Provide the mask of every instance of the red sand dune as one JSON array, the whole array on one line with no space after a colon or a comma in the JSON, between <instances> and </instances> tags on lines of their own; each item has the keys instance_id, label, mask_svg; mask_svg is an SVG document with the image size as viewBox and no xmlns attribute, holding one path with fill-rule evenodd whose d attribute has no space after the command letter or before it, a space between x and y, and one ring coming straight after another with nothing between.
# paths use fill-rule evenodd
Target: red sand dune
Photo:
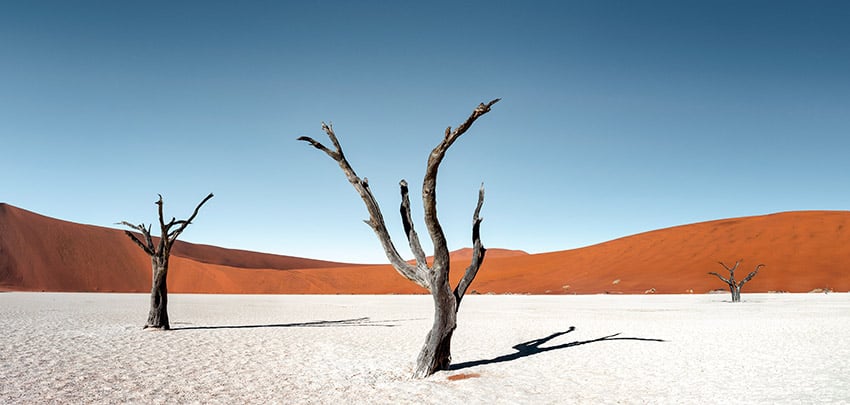
<instances>
[{"instance_id":1,"label":"red sand dune","mask_svg":"<svg viewBox=\"0 0 850 405\"><path fill-rule=\"evenodd\" d=\"M644 293L654 288L657 293L703 293L716 289L725 289L726 285L708 272L716 272L726 275L726 270L717 262L722 261L731 266L739 259L744 259L735 275L739 281L761 263L765 264L756 277L743 287L743 293L776 291L807 292L820 288L843 292L850 290L850 211L800 211L713 221L674 227L634 235L579 249L489 261L490 266L480 273L472 287L481 292L509 292L511 284L521 286L525 293Z\"/></svg>"},{"instance_id":2,"label":"red sand dune","mask_svg":"<svg viewBox=\"0 0 850 405\"><path fill-rule=\"evenodd\" d=\"M744 259L738 272L739 280L761 262L767 266L743 289L743 293L775 291L806 292L819 288L850 291L850 211L805 211L705 222L648 232L578 249L531 255L521 251L490 248L484 264L470 290L480 293L582 294L593 293L643 293L653 289L657 293L701 293L724 288L724 284L706 272L725 270L716 262L721 260L731 265L738 259ZM72 223L46 217L5 204L0 204L0 289L30 291L99 291L142 292L150 290L150 260L120 230ZM172 257L168 283L170 292L203 293L351 293L357 294L424 293L422 289L402 278L389 265L354 265L177 242ZM457 280L468 263L470 249L453 252L453 279Z\"/></svg>"},{"instance_id":3,"label":"red sand dune","mask_svg":"<svg viewBox=\"0 0 850 405\"><path fill-rule=\"evenodd\" d=\"M151 274L149 257L125 236L123 230L77 224L46 217L0 202L0 289L32 291L97 291L138 292L150 290ZM231 279L248 284L250 279L238 275L253 271L243 269L262 269L273 274L284 270L341 267L358 268L356 265L244 251L182 242L178 240L173 247L168 283L170 290L176 292L240 292L240 287L226 281ZM218 274L222 268L237 275L223 277Z\"/></svg>"}]
</instances>

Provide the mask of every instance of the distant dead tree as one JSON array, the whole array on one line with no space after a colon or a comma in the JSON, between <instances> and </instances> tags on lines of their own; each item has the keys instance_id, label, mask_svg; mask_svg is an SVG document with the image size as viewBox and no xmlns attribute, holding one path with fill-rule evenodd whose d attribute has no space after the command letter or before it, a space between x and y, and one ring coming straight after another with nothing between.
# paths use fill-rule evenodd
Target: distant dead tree
<instances>
[{"instance_id":1,"label":"distant dead tree","mask_svg":"<svg viewBox=\"0 0 850 405\"><path fill-rule=\"evenodd\" d=\"M383 247L386 255L393 266L401 275L431 292L434 303L435 312L433 325L420 352L414 377L424 378L440 370L447 370L451 361L450 345L453 333L456 328L457 313L461 301L483 262L485 250L480 239L480 225L482 220L479 216L484 197L483 183L479 191L477 205L473 215L472 226L473 252L471 262L454 290L449 282L450 260L446 239L437 216L436 201L436 184L438 168L450 146L480 117L488 112L499 99L494 99L486 104L481 103L466 120L455 129L448 127L443 140L430 152L422 187L422 195L424 210L424 220L432 240L434 251L433 263L430 267L412 222L407 181L400 180L401 204L400 208L402 224L415 260L415 264L408 263L400 256L389 235L379 206L369 187L367 179L358 177L346 159L331 125L322 123L322 128L334 145L333 151L306 135L297 139L309 143L336 161L365 204L370 216L365 222L373 229Z\"/></svg>"},{"instance_id":2,"label":"distant dead tree","mask_svg":"<svg viewBox=\"0 0 850 405\"><path fill-rule=\"evenodd\" d=\"M728 285L730 289L732 297L732 302L740 302L740 291L744 284L751 280L758 272L760 268L766 266L763 264L758 264L755 269L755 270L748 274L744 279L739 282L736 282L734 274L743 259L739 259L731 268L722 262L717 262L721 265L729 272L729 277L728 279L715 272L710 272L707 274L713 275L717 277Z\"/></svg>"},{"instance_id":3,"label":"distant dead tree","mask_svg":"<svg viewBox=\"0 0 850 405\"><path fill-rule=\"evenodd\" d=\"M202 205L212 198L213 194L211 193L199 203L190 217L184 220L177 220L173 217L168 223L164 223L163 206L163 200L161 194L155 203L158 207L158 212L160 231L160 236L155 244L151 234L151 225L145 226L145 224L134 225L124 220L120 223L141 233L144 238L144 242L133 232L125 229L125 234L144 251L151 257L152 269L151 305L148 318L144 328L153 328L165 330L170 329L167 307L167 278L169 258L172 246L179 236L194 219Z\"/></svg>"}]
</instances>

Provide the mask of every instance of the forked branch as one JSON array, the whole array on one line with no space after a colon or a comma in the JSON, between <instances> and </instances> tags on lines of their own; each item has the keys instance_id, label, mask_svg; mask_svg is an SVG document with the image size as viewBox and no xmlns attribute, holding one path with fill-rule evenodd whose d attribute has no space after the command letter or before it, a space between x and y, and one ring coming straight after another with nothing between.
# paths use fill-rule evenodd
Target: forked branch
<instances>
[{"instance_id":1,"label":"forked branch","mask_svg":"<svg viewBox=\"0 0 850 405\"><path fill-rule=\"evenodd\" d=\"M748 282L757 275L761 267L764 267L764 264L758 264L755 269L739 282L736 281L735 276L735 272L739 266L743 259L739 259L732 268L721 262L717 262L720 264L729 272L729 277L727 278L715 272L710 272L707 274L713 275L717 277L729 286L732 297L732 302L740 302L740 291L744 284Z\"/></svg>"},{"instance_id":2,"label":"forked branch","mask_svg":"<svg viewBox=\"0 0 850 405\"><path fill-rule=\"evenodd\" d=\"M400 181L401 200L400 212L405 234L416 263L415 267L402 259L391 239L378 204L365 179L360 179L347 160L332 126L323 122L322 128L332 143L333 149L308 136L302 136L297 139L308 143L336 161L365 204L370 216L367 222L376 234L384 249L386 255L395 269L405 277L430 291L432 269L448 269L449 255L445 237L436 214L436 179L439 166L449 147L470 128L476 119L490 111L491 107L501 99L496 98L487 103L480 103L468 118L455 129L447 128L444 139L433 149L429 157L423 184L423 202L425 214L425 221L434 246L434 264L429 267L411 216L408 185L405 180ZM484 253L484 248L474 248L473 263L468 269L462 282L455 291L462 296L480 266ZM480 245L479 225L481 219L477 217L484 199L482 188L473 226L473 238Z\"/></svg>"},{"instance_id":3,"label":"forked branch","mask_svg":"<svg viewBox=\"0 0 850 405\"><path fill-rule=\"evenodd\" d=\"M722 265L730 274L734 275L735 269L736 271L743 259L739 259L731 268L723 262L722 261L718 261L718 263Z\"/></svg>"},{"instance_id":4,"label":"forked branch","mask_svg":"<svg viewBox=\"0 0 850 405\"><path fill-rule=\"evenodd\" d=\"M485 251L480 238L480 211L483 205L484 193L483 184L479 192L478 202L473 215L473 253L471 263L453 291L449 281L450 261L446 239L437 217L436 206L436 180L439 166L449 147L468 130L477 118L487 113L499 99L495 99L486 104L481 103L464 122L454 130L446 128L445 136L429 155L422 188L422 195L426 225L434 247L434 261L429 267L417 233L414 228L411 212L408 185L404 179L400 181L401 204L399 209L405 234L416 262L414 266L401 259L388 234L381 212L365 178L361 180L348 163L332 127L323 123L322 127L333 144L334 150L309 137L303 136L297 139L310 143L314 148L322 151L337 162L366 205L370 218L367 222L373 229L384 248L386 254L395 269L404 276L429 290L434 300L435 313L433 326L419 355L414 376L425 377L439 370L447 369L451 363L451 338L456 326L457 313L460 302L476 275L484 259Z\"/></svg>"},{"instance_id":5,"label":"forked branch","mask_svg":"<svg viewBox=\"0 0 850 405\"><path fill-rule=\"evenodd\" d=\"M738 284L739 288L743 286L746 282L750 281L758 272L760 268L766 266L763 264L758 264L753 272L750 273Z\"/></svg>"},{"instance_id":6,"label":"forked branch","mask_svg":"<svg viewBox=\"0 0 850 405\"><path fill-rule=\"evenodd\" d=\"M723 281L731 286L737 286L736 281L734 275L735 271L738 267L743 259L739 259L731 268L722 261L717 262L726 269L729 273L729 277L728 279L715 272L710 272L707 274L713 275L717 277Z\"/></svg>"},{"instance_id":7,"label":"forked branch","mask_svg":"<svg viewBox=\"0 0 850 405\"><path fill-rule=\"evenodd\" d=\"M167 227L163 229L163 237L167 238L171 245L177 238L194 219L198 214L200 208L209 200L214 197L213 193L210 193L196 206L192 214L187 220L176 221L173 217ZM160 223L162 223L162 213L161 209L162 205L161 195L158 204L160 207ZM176 230L169 232L170 228L175 225L179 226Z\"/></svg>"},{"instance_id":8,"label":"forked branch","mask_svg":"<svg viewBox=\"0 0 850 405\"><path fill-rule=\"evenodd\" d=\"M166 224L164 220L163 209L163 200L161 194L155 203L158 207L158 219L161 231L158 246L155 246L151 234L151 225L146 227L145 224L134 225L126 221L122 221L118 223L135 230L141 233L145 239L144 243L134 233L127 230L124 231L127 236L150 256L159 256L163 255L167 256L171 247L177 238L194 219L203 205L214 196L211 192L196 206L191 216L185 220L177 220L173 218ZM174 231L170 229L175 226L178 226Z\"/></svg>"},{"instance_id":9,"label":"forked branch","mask_svg":"<svg viewBox=\"0 0 850 405\"><path fill-rule=\"evenodd\" d=\"M124 233L147 254L152 256L156 254L155 253L153 244L152 239L150 235L150 229L144 227L144 224L135 225L125 221L117 223L129 227L138 231L145 237L147 243L143 243L134 233L128 230L125 230Z\"/></svg>"}]
</instances>

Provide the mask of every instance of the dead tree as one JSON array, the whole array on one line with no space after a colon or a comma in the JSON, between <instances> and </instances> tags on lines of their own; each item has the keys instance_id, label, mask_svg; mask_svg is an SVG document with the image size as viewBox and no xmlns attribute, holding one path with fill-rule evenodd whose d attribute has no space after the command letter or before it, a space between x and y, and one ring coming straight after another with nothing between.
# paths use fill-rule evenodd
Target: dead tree
<instances>
[{"instance_id":1,"label":"dead tree","mask_svg":"<svg viewBox=\"0 0 850 405\"><path fill-rule=\"evenodd\" d=\"M134 225L124 220L120 223L141 233L144 242L133 232L125 229L125 234L144 251L151 257L152 271L151 305L148 318L144 328L153 328L165 330L170 329L167 307L167 280L168 266L171 249L178 237L194 219L202 205L212 198L213 194L211 193L199 203L190 217L185 220L177 220L173 217L168 223L164 223L163 202L161 194L155 203L158 207L158 212L160 231L160 236L156 242L151 235L151 225L145 226L145 224Z\"/></svg>"},{"instance_id":2,"label":"dead tree","mask_svg":"<svg viewBox=\"0 0 850 405\"><path fill-rule=\"evenodd\" d=\"M728 279L715 272L710 272L707 274L714 275L724 282L728 284L732 297L732 302L740 302L740 291L744 284L751 280L765 264L758 264L755 269L755 270L750 273L742 280L736 283L735 276L734 274L743 259L739 259L732 268L721 262L717 262L721 265L729 272L729 277Z\"/></svg>"},{"instance_id":3,"label":"dead tree","mask_svg":"<svg viewBox=\"0 0 850 405\"><path fill-rule=\"evenodd\" d=\"M412 221L407 181L400 180L401 204L400 208L402 224L415 260L415 264L408 263L400 256L389 235L380 208L369 187L368 180L359 178L346 159L331 125L322 123L322 128L332 142L334 151L309 137L301 137L297 139L309 143L335 160L364 202L370 217L366 222L376 234L390 263L401 275L428 290L432 295L435 313L433 325L420 352L414 377L422 378L449 367L451 361L450 346L453 333L456 328L457 313L461 301L483 262L485 250L480 239L480 225L482 220L479 216L484 197L483 183L479 191L477 205L473 215L472 226L473 252L471 262L454 290L449 282L450 260L446 239L437 216L436 201L436 184L438 168L450 146L480 117L488 112L499 99L495 99L486 104L481 103L463 123L453 130L448 126L443 140L430 153L423 182L422 191L424 219L434 247L433 264L429 266Z\"/></svg>"}]
</instances>

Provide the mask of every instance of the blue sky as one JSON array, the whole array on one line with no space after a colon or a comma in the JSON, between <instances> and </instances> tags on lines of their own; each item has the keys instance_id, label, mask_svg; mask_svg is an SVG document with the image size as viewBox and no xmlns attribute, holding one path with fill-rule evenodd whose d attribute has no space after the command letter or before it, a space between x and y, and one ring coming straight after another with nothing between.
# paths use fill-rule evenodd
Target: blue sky
<instances>
[{"instance_id":1,"label":"blue sky","mask_svg":"<svg viewBox=\"0 0 850 405\"><path fill-rule=\"evenodd\" d=\"M410 181L415 219L422 218L419 189L428 153L440 140L446 127L461 123L479 102L502 98L448 153L438 180L438 210L452 250L470 245L471 218L480 182L486 186L482 233L485 246L544 252L580 247L636 233L692 222L793 210L850 209L850 6L847 2L716 1L394 2L112 2L21 1L0 3L0 201L64 220L111 227L118 221L155 222L155 195L164 195L167 216L185 217L208 192L216 193L181 239L235 248L351 262L386 262L379 244L362 220L368 216L359 198L333 160L295 139L305 134L324 141L320 122L332 122L353 168L371 183L400 251L407 252L398 217L398 180Z\"/></svg>"}]
</instances>

